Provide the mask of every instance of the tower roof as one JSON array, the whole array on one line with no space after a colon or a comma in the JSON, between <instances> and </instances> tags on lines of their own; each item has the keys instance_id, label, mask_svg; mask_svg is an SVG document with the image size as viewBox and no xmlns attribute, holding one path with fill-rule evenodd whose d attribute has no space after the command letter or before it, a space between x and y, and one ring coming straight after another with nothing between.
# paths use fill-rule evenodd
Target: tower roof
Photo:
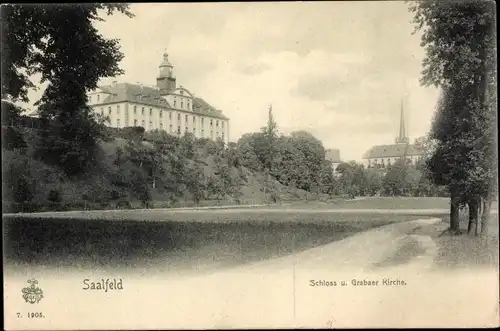
<instances>
[{"instance_id":1,"label":"tower roof","mask_svg":"<svg viewBox=\"0 0 500 331\"><path fill-rule=\"evenodd\" d=\"M407 136L406 128L405 123L404 117L405 117L403 104L403 100L401 100L400 118L399 135L396 139L396 143L409 143L409 139Z\"/></svg>"},{"instance_id":2,"label":"tower roof","mask_svg":"<svg viewBox=\"0 0 500 331\"><path fill-rule=\"evenodd\" d=\"M168 58L168 54L165 49L165 51L163 55L163 60L161 64L160 63L160 67L173 67L173 66L170 62Z\"/></svg>"}]
</instances>

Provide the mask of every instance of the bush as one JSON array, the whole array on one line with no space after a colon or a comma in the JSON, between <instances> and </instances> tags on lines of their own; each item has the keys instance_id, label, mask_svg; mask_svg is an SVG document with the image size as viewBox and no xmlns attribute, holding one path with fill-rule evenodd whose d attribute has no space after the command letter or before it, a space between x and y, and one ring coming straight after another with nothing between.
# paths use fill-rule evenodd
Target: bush
<instances>
[{"instance_id":1,"label":"bush","mask_svg":"<svg viewBox=\"0 0 500 331\"><path fill-rule=\"evenodd\" d=\"M51 189L49 192L47 199L49 201L53 203L60 203L62 200L61 194L59 190L55 189Z\"/></svg>"}]
</instances>

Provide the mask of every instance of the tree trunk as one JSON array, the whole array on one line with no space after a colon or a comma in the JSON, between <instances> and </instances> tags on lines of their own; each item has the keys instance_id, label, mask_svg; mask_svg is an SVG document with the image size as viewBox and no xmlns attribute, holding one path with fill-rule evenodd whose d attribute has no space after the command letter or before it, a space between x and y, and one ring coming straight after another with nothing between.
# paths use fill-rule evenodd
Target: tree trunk
<instances>
[{"instance_id":1,"label":"tree trunk","mask_svg":"<svg viewBox=\"0 0 500 331\"><path fill-rule=\"evenodd\" d=\"M478 235L479 217L481 210L482 203L483 199L482 198L478 198L476 205L476 211L474 215L475 219L474 226L475 224L474 231L474 235L476 236Z\"/></svg>"},{"instance_id":2,"label":"tree trunk","mask_svg":"<svg viewBox=\"0 0 500 331\"><path fill-rule=\"evenodd\" d=\"M481 218L481 235L484 235L488 233L488 227L489 223L492 200L491 193L489 192L487 197L483 202L483 208Z\"/></svg>"},{"instance_id":3,"label":"tree trunk","mask_svg":"<svg viewBox=\"0 0 500 331\"><path fill-rule=\"evenodd\" d=\"M455 234L459 234L460 233L459 212L459 207L458 198L456 194L457 193L451 193L450 216L450 231Z\"/></svg>"},{"instance_id":4,"label":"tree trunk","mask_svg":"<svg viewBox=\"0 0 500 331\"><path fill-rule=\"evenodd\" d=\"M476 198L471 198L468 203L468 209L469 219L467 232L469 235L472 234L473 229L477 226L478 216L477 218L478 212L478 203Z\"/></svg>"}]
</instances>

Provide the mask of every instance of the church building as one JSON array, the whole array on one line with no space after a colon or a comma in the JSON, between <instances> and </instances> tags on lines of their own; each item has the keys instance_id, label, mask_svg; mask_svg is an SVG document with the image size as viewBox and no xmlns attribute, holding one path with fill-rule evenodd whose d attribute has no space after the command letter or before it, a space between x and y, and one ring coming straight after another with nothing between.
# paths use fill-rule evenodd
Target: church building
<instances>
[{"instance_id":1,"label":"church building","mask_svg":"<svg viewBox=\"0 0 500 331\"><path fill-rule=\"evenodd\" d=\"M173 73L173 67L168 58L168 54L164 53L162 62L159 66L159 74L156 80L156 86L145 86L141 84L120 83L114 82L110 85L102 86L88 94L89 104L96 113L109 117L108 126L119 128L134 126L141 126L147 131L158 129L163 130L170 134L180 136L188 132L192 133L196 138L222 139L227 145L229 137L229 120L220 110L215 108L199 97L194 96L189 90L182 86L177 86L175 77Z\"/></svg>"},{"instance_id":2,"label":"church building","mask_svg":"<svg viewBox=\"0 0 500 331\"><path fill-rule=\"evenodd\" d=\"M407 134L404 117L404 111L403 104L401 101L401 114L399 130L399 136L395 139L395 144L381 145L374 146L363 155L363 162L366 167L384 168L389 165L393 164L400 159L406 159L409 164L415 165L424 155L424 151L414 144L410 144L410 140Z\"/></svg>"}]
</instances>

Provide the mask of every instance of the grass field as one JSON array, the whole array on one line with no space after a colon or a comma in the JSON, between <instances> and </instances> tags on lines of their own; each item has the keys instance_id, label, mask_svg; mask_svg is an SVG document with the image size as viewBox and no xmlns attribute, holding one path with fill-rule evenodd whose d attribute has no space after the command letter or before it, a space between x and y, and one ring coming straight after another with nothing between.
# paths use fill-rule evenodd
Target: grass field
<instances>
[{"instance_id":1,"label":"grass field","mask_svg":"<svg viewBox=\"0 0 500 331\"><path fill-rule=\"evenodd\" d=\"M402 215L340 215L333 216L323 213L305 216L292 222L283 222L282 214L252 215L253 218L227 220L223 222L155 221L111 221L80 219L65 219L8 217L4 219L5 239L4 249L6 261L9 266L38 266L85 269L100 268L115 268L135 269L152 268L157 271L200 271L239 265L251 262L283 256L345 238L359 232L395 222L409 220L410 217Z\"/></svg>"},{"instance_id":2,"label":"grass field","mask_svg":"<svg viewBox=\"0 0 500 331\"><path fill-rule=\"evenodd\" d=\"M425 197L362 197L357 199L352 200L338 199L331 202L300 202L287 204L287 207L296 208L306 207L317 208L362 209L449 209L449 198Z\"/></svg>"}]
</instances>

